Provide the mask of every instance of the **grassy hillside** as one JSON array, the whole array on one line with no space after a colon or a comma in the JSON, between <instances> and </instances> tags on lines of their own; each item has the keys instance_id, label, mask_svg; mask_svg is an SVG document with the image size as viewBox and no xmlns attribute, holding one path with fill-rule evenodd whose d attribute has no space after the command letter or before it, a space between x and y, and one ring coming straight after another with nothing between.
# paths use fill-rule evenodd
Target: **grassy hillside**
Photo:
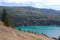
<instances>
[{"instance_id":1,"label":"grassy hillside","mask_svg":"<svg viewBox=\"0 0 60 40\"><path fill-rule=\"evenodd\" d=\"M26 32L22 32L9 27L5 26L4 25L0 20L0 40L55 40L55 39L48 37L44 36L46 35L39 34L39 35L31 33Z\"/></svg>"},{"instance_id":2,"label":"grassy hillside","mask_svg":"<svg viewBox=\"0 0 60 40\"><path fill-rule=\"evenodd\" d=\"M0 16L2 14L2 10L5 8L7 11L9 15L9 16L14 24L17 25L60 25L60 12L58 10L48 9L42 9L30 7L29 6L25 7L6 7L0 6Z\"/></svg>"}]
</instances>

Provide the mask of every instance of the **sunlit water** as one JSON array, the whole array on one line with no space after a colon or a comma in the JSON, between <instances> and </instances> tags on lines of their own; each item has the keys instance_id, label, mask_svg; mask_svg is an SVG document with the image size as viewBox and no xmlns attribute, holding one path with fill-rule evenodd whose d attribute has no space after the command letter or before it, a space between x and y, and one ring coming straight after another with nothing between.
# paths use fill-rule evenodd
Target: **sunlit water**
<instances>
[{"instance_id":1,"label":"sunlit water","mask_svg":"<svg viewBox=\"0 0 60 40\"><path fill-rule=\"evenodd\" d=\"M41 34L42 33L48 35L49 37L53 37L58 38L60 35L60 26L17 26L15 27L18 31L20 27L22 31L27 31L28 30L32 32L40 33Z\"/></svg>"}]
</instances>

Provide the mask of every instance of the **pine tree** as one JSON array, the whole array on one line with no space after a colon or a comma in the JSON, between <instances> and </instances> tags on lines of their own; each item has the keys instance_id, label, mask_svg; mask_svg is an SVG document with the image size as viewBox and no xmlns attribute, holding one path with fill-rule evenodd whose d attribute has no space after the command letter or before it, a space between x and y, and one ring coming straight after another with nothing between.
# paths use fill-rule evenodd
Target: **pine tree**
<instances>
[{"instance_id":1,"label":"pine tree","mask_svg":"<svg viewBox=\"0 0 60 40\"><path fill-rule=\"evenodd\" d=\"M8 15L5 8L4 10L3 8L3 13L1 19L3 23L7 26L11 27L15 27L14 26L10 19L9 19Z\"/></svg>"}]
</instances>

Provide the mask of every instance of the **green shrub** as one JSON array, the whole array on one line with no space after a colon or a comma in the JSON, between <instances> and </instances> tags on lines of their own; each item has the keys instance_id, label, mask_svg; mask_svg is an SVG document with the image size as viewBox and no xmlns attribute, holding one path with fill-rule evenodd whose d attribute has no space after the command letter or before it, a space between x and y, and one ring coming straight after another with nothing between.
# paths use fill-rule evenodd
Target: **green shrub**
<instances>
[{"instance_id":1,"label":"green shrub","mask_svg":"<svg viewBox=\"0 0 60 40\"><path fill-rule=\"evenodd\" d=\"M21 31L21 28L19 28L19 31Z\"/></svg>"}]
</instances>

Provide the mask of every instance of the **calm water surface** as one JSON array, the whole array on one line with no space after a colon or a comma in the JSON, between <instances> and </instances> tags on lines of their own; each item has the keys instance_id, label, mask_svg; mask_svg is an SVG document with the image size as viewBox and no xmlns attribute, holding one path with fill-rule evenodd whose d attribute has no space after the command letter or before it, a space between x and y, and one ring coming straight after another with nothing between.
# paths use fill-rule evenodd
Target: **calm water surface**
<instances>
[{"instance_id":1,"label":"calm water surface","mask_svg":"<svg viewBox=\"0 0 60 40\"><path fill-rule=\"evenodd\" d=\"M18 30L20 27L22 30L23 31L27 31L28 30L32 32L41 33L43 33L51 37L56 37L57 39L60 35L60 26L16 26L15 28Z\"/></svg>"}]
</instances>

